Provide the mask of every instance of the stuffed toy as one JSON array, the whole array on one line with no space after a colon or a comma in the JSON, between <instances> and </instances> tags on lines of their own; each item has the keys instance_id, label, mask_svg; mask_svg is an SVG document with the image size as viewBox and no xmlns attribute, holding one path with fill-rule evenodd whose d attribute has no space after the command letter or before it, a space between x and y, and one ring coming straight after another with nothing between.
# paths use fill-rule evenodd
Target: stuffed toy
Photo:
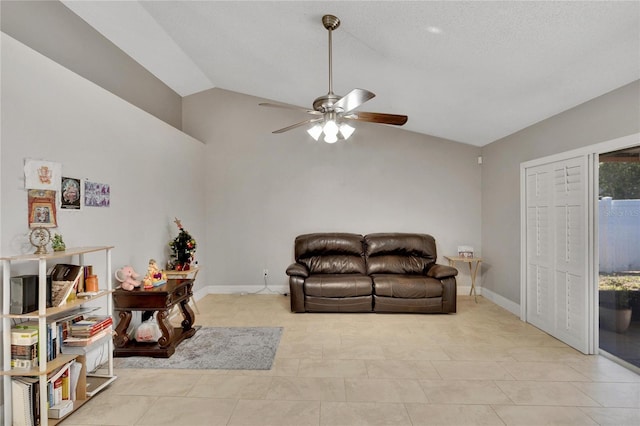
<instances>
[{"instance_id":1,"label":"stuffed toy","mask_svg":"<svg viewBox=\"0 0 640 426\"><path fill-rule=\"evenodd\" d=\"M138 280L139 276L131 266L127 265L118 270L116 270L115 275L116 279L121 283L121 288L125 290L132 290L136 287L139 287L141 283Z\"/></svg>"}]
</instances>

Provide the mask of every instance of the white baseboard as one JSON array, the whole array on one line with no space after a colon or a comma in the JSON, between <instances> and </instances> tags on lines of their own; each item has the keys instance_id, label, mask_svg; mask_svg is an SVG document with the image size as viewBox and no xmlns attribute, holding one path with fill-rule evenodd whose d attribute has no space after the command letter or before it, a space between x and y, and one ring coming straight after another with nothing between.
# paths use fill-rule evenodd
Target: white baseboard
<instances>
[{"instance_id":1,"label":"white baseboard","mask_svg":"<svg viewBox=\"0 0 640 426\"><path fill-rule=\"evenodd\" d=\"M460 296L468 296L471 290L471 286L463 286L457 285L457 295ZM477 295L482 295L482 288L476 286L476 291Z\"/></svg>"},{"instance_id":2,"label":"white baseboard","mask_svg":"<svg viewBox=\"0 0 640 426\"><path fill-rule=\"evenodd\" d=\"M194 292L194 297L196 302L208 294L289 294L289 285L269 285L268 290L262 285L214 285L201 288ZM480 287L476 287L477 294L481 295L501 307L507 310L515 315L520 316L520 305L509 300L487 289ZM457 295L468 295L471 288L470 286L457 286Z\"/></svg>"},{"instance_id":3,"label":"white baseboard","mask_svg":"<svg viewBox=\"0 0 640 426\"><path fill-rule=\"evenodd\" d=\"M289 293L289 285L270 285L266 289L264 285L212 285L200 289L194 292L194 297L197 301L208 294L281 294L281 295Z\"/></svg>"},{"instance_id":4,"label":"white baseboard","mask_svg":"<svg viewBox=\"0 0 640 426\"><path fill-rule=\"evenodd\" d=\"M520 318L520 304L514 302L501 296L494 292L485 288L486 289L482 289L482 296L510 312Z\"/></svg>"}]
</instances>

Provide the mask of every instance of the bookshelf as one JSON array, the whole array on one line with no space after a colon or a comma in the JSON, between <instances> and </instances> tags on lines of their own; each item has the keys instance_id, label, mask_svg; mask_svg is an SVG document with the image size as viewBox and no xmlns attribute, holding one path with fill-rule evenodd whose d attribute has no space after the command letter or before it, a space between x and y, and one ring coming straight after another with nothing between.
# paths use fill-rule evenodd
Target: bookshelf
<instances>
[{"instance_id":1,"label":"bookshelf","mask_svg":"<svg viewBox=\"0 0 640 426\"><path fill-rule=\"evenodd\" d=\"M38 350L38 366L29 370L11 370L11 323L13 319L38 320L38 342L40 349L47 346L47 320L75 310L88 302L108 296L106 300L107 315L113 316L113 304L111 296L113 289L111 274L111 251L114 246L94 246L89 247L70 248L64 251L42 254L32 254L4 257L0 257L2 264L2 284L3 288L2 313L3 347L3 369L2 373L4 397L4 421L10 424L12 419L12 379L21 376L38 377L40 413L40 425L44 426L57 424L64 419L49 419L47 400L47 375L75 359L82 365L73 409L67 416L74 412L88 400L116 379L113 369L113 340L108 338L108 361L107 374L101 375L86 374L86 362L82 353L72 354L58 354L53 360L47 361L47 350ZM102 282L107 284L99 293L90 297L72 300L61 306L46 308L47 290L47 272L48 262L58 259L77 258L77 264L85 266L85 254L104 252L105 272ZM38 301L39 310L23 314L10 314L10 293L11 265L20 262L37 263L39 284Z\"/></svg>"}]
</instances>

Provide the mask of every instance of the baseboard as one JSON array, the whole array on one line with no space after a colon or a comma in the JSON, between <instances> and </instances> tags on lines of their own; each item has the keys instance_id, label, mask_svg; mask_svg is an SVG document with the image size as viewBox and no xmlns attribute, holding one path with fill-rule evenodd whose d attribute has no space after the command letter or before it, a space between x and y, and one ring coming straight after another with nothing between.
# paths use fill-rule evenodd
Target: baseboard
<instances>
[{"instance_id":1,"label":"baseboard","mask_svg":"<svg viewBox=\"0 0 640 426\"><path fill-rule=\"evenodd\" d=\"M289 285L272 285L270 284L266 289L264 285L213 285L202 288L194 292L194 297L197 301L208 294L282 294L288 294L289 290Z\"/></svg>"},{"instance_id":2,"label":"baseboard","mask_svg":"<svg viewBox=\"0 0 640 426\"><path fill-rule=\"evenodd\" d=\"M456 289L458 297L459 296L466 296L470 295L471 287L472 286L463 286L457 285L457 289ZM482 289L483 288L475 286L477 295L482 295Z\"/></svg>"},{"instance_id":3,"label":"baseboard","mask_svg":"<svg viewBox=\"0 0 640 426\"><path fill-rule=\"evenodd\" d=\"M194 292L194 297L196 302L208 294L288 294L289 290L289 285L271 285L267 288L263 285L214 285L201 288ZM520 305L509 300L485 288L480 287L476 287L477 294L482 296L519 317L520 315ZM470 286L457 286L457 295L468 295L471 288Z\"/></svg>"},{"instance_id":4,"label":"baseboard","mask_svg":"<svg viewBox=\"0 0 640 426\"><path fill-rule=\"evenodd\" d=\"M514 302L490 290L484 288L482 291L482 296L491 301L497 305L505 309L520 318L520 304Z\"/></svg>"}]
</instances>

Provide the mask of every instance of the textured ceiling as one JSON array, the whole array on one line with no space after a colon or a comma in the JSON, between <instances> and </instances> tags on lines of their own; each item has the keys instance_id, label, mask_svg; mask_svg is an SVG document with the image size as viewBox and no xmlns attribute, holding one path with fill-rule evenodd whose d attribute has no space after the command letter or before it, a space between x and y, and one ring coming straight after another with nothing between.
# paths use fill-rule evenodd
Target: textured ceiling
<instances>
[{"instance_id":1,"label":"textured ceiling","mask_svg":"<svg viewBox=\"0 0 640 426\"><path fill-rule=\"evenodd\" d=\"M355 87L372 91L377 95L360 110L409 115L405 129L479 146L484 145L640 78L640 1L563 2L349 1L62 1L68 7L182 96L216 87L309 108L315 98L328 92L327 32L321 24L321 16L331 12L343 22L333 34L333 81L336 94L343 95ZM292 123L273 123L275 129Z\"/></svg>"}]
</instances>

